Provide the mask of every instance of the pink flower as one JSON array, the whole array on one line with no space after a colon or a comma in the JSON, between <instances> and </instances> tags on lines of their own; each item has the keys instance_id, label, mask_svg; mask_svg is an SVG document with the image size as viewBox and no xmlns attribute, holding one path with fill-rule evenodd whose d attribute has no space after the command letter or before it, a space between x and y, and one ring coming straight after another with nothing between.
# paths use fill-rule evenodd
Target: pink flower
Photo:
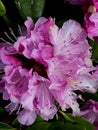
<instances>
[{"instance_id":1,"label":"pink flower","mask_svg":"<svg viewBox=\"0 0 98 130\"><path fill-rule=\"evenodd\" d=\"M5 69L5 76L3 76L3 81L5 81L5 91L7 91L9 96L9 98L12 102L19 103L22 95L26 90L27 92L28 86L28 81L30 76L28 75L30 75L28 71L28 70L20 68L22 67L20 66L16 68L13 68L13 66L6 66Z\"/></svg>"},{"instance_id":2,"label":"pink flower","mask_svg":"<svg viewBox=\"0 0 98 130\"><path fill-rule=\"evenodd\" d=\"M14 48L10 46L6 48L4 47L3 46L1 50L0 51L0 58L3 63L4 64L16 66L21 65L21 61L15 57L11 55L13 55L17 53L15 49L16 48Z\"/></svg>"},{"instance_id":3,"label":"pink flower","mask_svg":"<svg viewBox=\"0 0 98 130\"><path fill-rule=\"evenodd\" d=\"M34 23L33 20L29 17L27 17L27 19L24 24L25 24L26 28L26 37L30 37L31 33L31 29L32 31L34 27Z\"/></svg>"},{"instance_id":4,"label":"pink flower","mask_svg":"<svg viewBox=\"0 0 98 130\"><path fill-rule=\"evenodd\" d=\"M95 101L90 99L91 100L88 100L86 104L81 110L81 111L80 115L87 119L95 126L95 130L98 130L98 102Z\"/></svg>"},{"instance_id":5,"label":"pink flower","mask_svg":"<svg viewBox=\"0 0 98 130\"><path fill-rule=\"evenodd\" d=\"M50 37L51 43L54 47L54 53L55 57L57 55L63 55L67 57L68 59L72 58L76 56L80 57L86 54L87 56L87 51L90 47L87 42L86 40L86 36L87 36L85 31L80 25L80 24L73 20L69 20L63 24L62 28L59 29L56 25L52 26L51 25L50 32ZM83 50L82 48L83 46ZM66 56L65 54L66 52Z\"/></svg>"},{"instance_id":6,"label":"pink flower","mask_svg":"<svg viewBox=\"0 0 98 130\"><path fill-rule=\"evenodd\" d=\"M97 82L95 78L92 78L94 77L89 74L83 74L81 75L76 76L78 77L69 78L69 82L71 86L72 86L74 90L79 90L85 92L95 93L97 88Z\"/></svg>"},{"instance_id":7,"label":"pink flower","mask_svg":"<svg viewBox=\"0 0 98 130\"><path fill-rule=\"evenodd\" d=\"M38 111L41 117L46 120L51 119L53 118L57 111L57 110L54 104L54 98L50 92L49 87L50 85L50 81L49 80L44 78L40 76L36 73L34 73L32 78L29 81L29 83L28 88L29 86L28 95L30 96L27 97L26 98L25 102L23 99L22 103L24 107L30 107L29 109L36 109L36 111ZM28 100L28 97L30 98L31 95L31 105L33 101L34 103L34 107L36 108L30 108L32 107L28 106L27 100ZM24 98L25 97L21 98L24 99Z\"/></svg>"},{"instance_id":8,"label":"pink flower","mask_svg":"<svg viewBox=\"0 0 98 130\"><path fill-rule=\"evenodd\" d=\"M98 1L97 0L93 0L93 2L97 10L98 10Z\"/></svg>"},{"instance_id":9,"label":"pink flower","mask_svg":"<svg viewBox=\"0 0 98 130\"><path fill-rule=\"evenodd\" d=\"M71 61L62 56L55 56L57 57L53 57L50 61L49 59L49 65L47 66L49 66L47 71L48 73L48 75L52 82L55 83L65 84L67 82L67 78L71 76L75 76L77 72L78 68L77 60L75 60Z\"/></svg>"},{"instance_id":10,"label":"pink flower","mask_svg":"<svg viewBox=\"0 0 98 130\"><path fill-rule=\"evenodd\" d=\"M56 100L60 105L62 110L65 111L67 110L65 109L71 108L72 110L73 115L78 115L80 111L78 102L77 101L78 97L74 92L70 85L68 85L68 83L62 85L58 83L52 83L49 88L51 92L54 96Z\"/></svg>"},{"instance_id":11,"label":"pink flower","mask_svg":"<svg viewBox=\"0 0 98 130\"><path fill-rule=\"evenodd\" d=\"M28 58L35 58L41 61L42 61L41 57L40 56L40 48L41 48L47 44L51 43L50 42L49 38L49 34L48 32L51 25L54 25L54 20L51 18L47 19L43 17L41 19L40 17L34 26L35 27L31 29L29 33L30 33L29 37L25 36L23 38L23 36L18 38L18 39L14 45L15 49L20 53L21 53ZM24 23L30 23L31 23L31 19L29 17L28 20ZM27 26L27 24L26 25L28 31L28 28L31 28ZM34 23L32 22L33 23L29 25L31 25Z\"/></svg>"},{"instance_id":12,"label":"pink flower","mask_svg":"<svg viewBox=\"0 0 98 130\"><path fill-rule=\"evenodd\" d=\"M90 60L91 55L90 50L89 52L90 46L89 47L88 43L86 40L86 32L81 27L78 23L72 20L68 20L70 21L65 22L63 26L59 29L56 25L50 27L50 35L51 43L54 47L54 57L45 61L48 63L48 67L47 72L48 76L52 83L51 82L50 88L49 86L51 92L54 96L57 101L59 102L60 106L64 109L68 108L72 108L73 112L73 114L76 114L76 110L75 112L76 109L78 114L79 110L79 107L77 101L78 96L76 94L75 96L74 90L78 90L83 91L95 93L97 89L97 82L89 72L94 70L91 59ZM73 31L76 30L75 32ZM83 46L83 50L82 48Z\"/></svg>"},{"instance_id":13,"label":"pink flower","mask_svg":"<svg viewBox=\"0 0 98 130\"><path fill-rule=\"evenodd\" d=\"M77 90L94 93L98 89L97 84L98 80L94 78L94 74L90 73L95 69L90 58L91 58L91 52L89 51L90 47L86 39L87 35L84 29L80 25L80 24L73 20L69 20L60 28L56 26L52 18L47 19L42 17L38 19L35 25L31 18L28 18L25 23L26 27L26 33L25 30L22 34L14 44L10 46L0 48L0 59L2 63L0 63L2 69L4 69L4 75L2 75L0 83L0 90L3 94L3 99L12 101L6 108L11 113L17 110L17 117L19 122L24 125L31 125L35 120L37 115L39 115L45 120L53 119L57 111L57 104L63 110L71 108L73 115L77 115L80 111L78 101L77 103L78 95L74 92ZM21 106L21 111L19 110Z\"/></svg>"}]
</instances>

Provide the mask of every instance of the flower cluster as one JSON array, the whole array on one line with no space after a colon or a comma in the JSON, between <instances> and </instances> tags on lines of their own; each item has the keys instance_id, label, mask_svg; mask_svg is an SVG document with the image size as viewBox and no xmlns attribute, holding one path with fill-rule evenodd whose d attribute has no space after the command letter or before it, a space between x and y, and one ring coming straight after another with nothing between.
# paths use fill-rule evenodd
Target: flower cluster
<instances>
[{"instance_id":1,"label":"flower cluster","mask_svg":"<svg viewBox=\"0 0 98 130\"><path fill-rule=\"evenodd\" d=\"M73 115L79 115L80 113L79 103L76 101L79 97L81 100L81 96L75 93L77 90L85 92L95 93L98 88L98 80L97 67L94 67L92 63L90 50L91 48L86 39L87 37L86 31L81 27L79 23L73 20L69 20L63 24L62 28L60 28L55 24L55 20L51 18L47 19L43 17L39 18L35 25L33 21L29 16L25 23L26 29L26 33L24 30L21 35L21 36L17 38L17 41L13 44L8 45L5 43L2 44L2 47L0 47L0 70L4 69L4 73L2 75L2 79L0 82L0 90L3 94L3 100L10 100L10 104L5 108L11 113L17 110L18 117L18 121L22 124L27 125L31 125L35 120L37 115L39 115L45 120L53 119L58 110L58 106L63 110L71 108Z\"/></svg>"}]
</instances>

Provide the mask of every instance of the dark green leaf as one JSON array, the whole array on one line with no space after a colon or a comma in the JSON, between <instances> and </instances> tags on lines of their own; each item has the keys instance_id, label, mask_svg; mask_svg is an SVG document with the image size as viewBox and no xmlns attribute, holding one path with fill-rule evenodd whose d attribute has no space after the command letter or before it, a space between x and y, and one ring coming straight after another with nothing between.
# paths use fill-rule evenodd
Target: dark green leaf
<instances>
[{"instance_id":1,"label":"dark green leaf","mask_svg":"<svg viewBox=\"0 0 98 130\"><path fill-rule=\"evenodd\" d=\"M18 120L17 119L17 118L13 120L12 125L13 126L18 126L19 124Z\"/></svg>"},{"instance_id":2,"label":"dark green leaf","mask_svg":"<svg viewBox=\"0 0 98 130\"><path fill-rule=\"evenodd\" d=\"M72 116L71 114L62 112L61 110L60 112L64 118L63 119L63 120L52 121L50 122L51 121L46 121L40 120L36 121L33 125L27 128L27 130L94 130L93 125L85 119L81 117L77 116Z\"/></svg>"},{"instance_id":3,"label":"dark green leaf","mask_svg":"<svg viewBox=\"0 0 98 130\"><path fill-rule=\"evenodd\" d=\"M96 92L95 94L91 93L85 93L82 95L86 95L85 96L96 101L98 101L98 94Z\"/></svg>"},{"instance_id":4,"label":"dark green leaf","mask_svg":"<svg viewBox=\"0 0 98 130\"><path fill-rule=\"evenodd\" d=\"M5 123L1 122L0 123L0 130L16 130L9 125Z\"/></svg>"},{"instance_id":5,"label":"dark green leaf","mask_svg":"<svg viewBox=\"0 0 98 130\"><path fill-rule=\"evenodd\" d=\"M24 20L25 18L26 20L27 16L29 16L31 17L32 16L31 13L31 4L32 6L31 0L15 0L16 5L20 13L20 14Z\"/></svg>"},{"instance_id":6,"label":"dark green leaf","mask_svg":"<svg viewBox=\"0 0 98 130\"><path fill-rule=\"evenodd\" d=\"M77 124L78 125L82 127L86 130L94 130L93 125L84 118L83 118L79 116L72 116L71 114L62 112L60 110L60 112L66 120Z\"/></svg>"},{"instance_id":7,"label":"dark green leaf","mask_svg":"<svg viewBox=\"0 0 98 130\"><path fill-rule=\"evenodd\" d=\"M42 122L40 122L35 124L35 123L30 127L27 128L27 130L94 130L91 125L90 129L88 126L86 127L85 127L85 123L83 122L82 124L69 122L64 121L66 122L62 121L53 121L49 122L48 120L48 122L44 121ZM89 124L86 124L86 126L87 125Z\"/></svg>"},{"instance_id":8,"label":"dark green leaf","mask_svg":"<svg viewBox=\"0 0 98 130\"><path fill-rule=\"evenodd\" d=\"M32 9L32 18L36 19L37 18L41 16L42 16L43 11L45 3L45 0L33 0Z\"/></svg>"},{"instance_id":9,"label":"dark green leaf","mask_svg":"<svg viewBox=\"0 0 98 130\"><path fill-rule=\"evenodd\" d=\"M92 60L97 63L98 63L98 40L97 42L95 38L94 41L89 39L89 41L88 39L90 46L91 44L92 50L91 49L92 53Z\"/></svg>"},{"instance_id":10,"label":"dark green leaf","mask_svg":"<svg viewBox=\"0 0 98 130\"><path fill-rule=\"evenodd\" d=\"M42 122L44 120L38 115L36 120L35 123Z\"/></svg>"},{"instance_id":11,"label":"dark green leaf","mask_svg":"<svg viewBox=\"0 0 98 130\"><path fill-rule=\"evenodd\" d=\"M85 128L85 130L94 130L93 125L85 119L79 116L74 117L75 120L80 126Z\"/></svg>"},{"instance_id":12,"label":"dark green leaf","mask_svg":"<svg viewBox=\"0 0 98 130\"><path fill-rule=\"evenodd\" d=\"M19 11L21 16L22 16L23 19L25 19L29 16L33 18L34 19L38 18L38 17L42 16L43 11L45 3L45 0L15 0L16 5Z\"/></svg>"},{"instance_id":13,"label":"dark green leaf","mask_svg":"<svg viewBox=\"0 0 98 130\"><path fill-rule=\"evenodd\" d=\"M71 123L65 123L62 121L56 121L52 123L51 124L48 129L49 130L87 130L82 127L78 125L74 125Z\"/></svg>"},{"instance_id":14,"label":"dark green leaf","mask_svg":"<svg viewBox=\"0 0 98 130\"><path fill-rule=\"evenodd\" d=\"M27 128L27 130L48 130L48 126L49 127L51 123L43 121L43 122L34 123L32 126Z\"/></svg>"},{"instance_id":15,"label":"dark green leaf","mask_svg":"<svg viewBox=\"0 0 98 130\"><path fill-rule=\"evenodd\" d=\"M6 14L6 9L4 5L1 0L0 1L0 16L2 16Z\"/></svg>"}]
</instances>

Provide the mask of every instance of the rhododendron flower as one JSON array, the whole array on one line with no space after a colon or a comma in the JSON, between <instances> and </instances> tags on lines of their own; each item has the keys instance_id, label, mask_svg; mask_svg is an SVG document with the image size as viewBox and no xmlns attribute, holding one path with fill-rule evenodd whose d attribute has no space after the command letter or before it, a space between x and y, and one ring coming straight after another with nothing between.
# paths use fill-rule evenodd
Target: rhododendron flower
<instances>
[{"instance_id":1,"label":"rhododendron flower","mask_svg":"<svg viewBox=\"0 0 98 130\"><path fill-rule=\"evenodd\" d=\"M21 102L24 108L28 108L28 109L37 111L43 119L48 120L48 119L52 119L56 113L57 111L57 110L54 104L54 98L51 94L49 90L50 82L49 80L40 76L36 73L34 73L32 78L29 80L28 91L25 93L24 94L21 99ZM34 101L34 105L33 103ZM29 101L31 102L28 102Z\"/></svg>"},{"instance_id":2,"label":"rhododendron flower","mask_svg":"<svg viewBox=\"0 0 98 130\"><path fill-rule=\"evenodd\" d=\"M80 24L73 20L69 20L60 28L55 25L55 21L51 18L47 19L43 17L39 18L35 25L31 18L28 17L25 23L26 29L17 40L14 44L8 46L4 46L0 48L0 61L1 59L0 65L1 65L0 69L3 69L4 73L1 78L0 85L0 90L3 94L3 99L12 101L6 108L11 114L13 111L17 111L18 119L19 122L24 125L31 125L35 120L38 114L45 120L53 119L57 111L58 105L63 110L71 108L73 115L79 114L80 110L77 100L80 97L74 92L77 90L81 90L79 91L94 93L98 88L97 84L98 80L94 78L93 70L97 73L97 68L93 67L91 59L91 54L90 50L91 48L88 43L86 39L87 35L83 28L80 25Z\"/></svg>"},{"instance_id":3,"label":"rhododendron flower","mask_svg":"<svg viewBox=\"0 0 98 130\"><path fill-rule=\"evenodd\" d=\"M85 42L87 42L86 39L87 34L86 34L85 30L81 28L80 24L72 20L68 20L70 21L65 22L62 27L62 28L59 29L56 25L51 27L50 30L50 37L52 45L54 45L54 55L64 55L64 57L66 52L66 57L68 56L69 59L71 56L71 58L75 57L75 55L80 57L81 54L81 56L86 53L84 53L90 46ZM83 48L83 49L81 48L82 46ZM75 33L74 31L75 29ZM82 52L83 50L84 52Z\"/></svg>"},{"instance_id":4,"label":"rhododendron flower","mask_svg":"<svg viewBox=\"0 0 98 130\"><path fill-rule=\"evenodd\" d=\"M20 98L21 98L23 92L24 94L25 90L26 92L28 88L27 89L29 76L30 75L28 71L28 70L20 68L22 67L20 66L16 67L18 68L13 68L13 66L6 66L5 69L5 76L3 76L3 81L5 81L6 87L5 85L5 90L8 92L10 100L13 102L19 103L20 102Z\"/></svg>"},{"instance_id":5,"label":"rhododendron flower","mask_svg":"<svg viewBox=\"0 0 98 130\"><path fill-rule=\"evenodd\" d=\"M30 58L37 58L35 59L39 61L39 59L41 63L42 61L42 57L40 57L41 50L39 50L45 46L45 45L50 43L49 37L49 33L48 31L51 25L54 25L54 20L51 18L48 19L44 18L40 18L36 23L32 29L29 33L31 35L28 35L28 30L31 30L28 28L32 28L29 26L33 26L33 20L31 25L31 20L32 19L28 18L28 21L25 22L25 24L27 28L27 36L23 36L18 38L18 39L14 45L15 49L19 52L17 53L22 53L25 57ZM27 27L27 23L29 24L30 21L30 25L28 26Z\"/></svg>"},{"instance_id":6,"label":"rhododendron flower","mask_svg":"<svg viewBox=\"0 0 98 130\"><path fill-rule=\"evenodd\" d=\"M90 99L91 100L88 100L86 104L81 110L81 111L80 115L84 117L90 121L90 122L94 124L95 130L98 130L98 102L95 101Z\"/></svg>"}]
</instances>

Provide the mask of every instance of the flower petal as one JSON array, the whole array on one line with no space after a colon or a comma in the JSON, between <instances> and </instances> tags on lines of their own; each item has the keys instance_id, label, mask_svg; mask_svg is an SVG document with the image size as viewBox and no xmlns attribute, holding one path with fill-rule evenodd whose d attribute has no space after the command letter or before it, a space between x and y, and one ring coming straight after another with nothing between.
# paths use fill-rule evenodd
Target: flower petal
<instances>
[{"instance_id":1,"label":"flower petal","mask_svg":"<svg viewBox=\"0 0 98 130\"><path fill-rule=\"evenodd\" d=\"M35 120L36 119L36 115L35 112L25 109L24 109L18 114L18 118L17 116L19 122L24 125L28 125L27 126L32 124Z\"/></svg>"}]
</instances>

